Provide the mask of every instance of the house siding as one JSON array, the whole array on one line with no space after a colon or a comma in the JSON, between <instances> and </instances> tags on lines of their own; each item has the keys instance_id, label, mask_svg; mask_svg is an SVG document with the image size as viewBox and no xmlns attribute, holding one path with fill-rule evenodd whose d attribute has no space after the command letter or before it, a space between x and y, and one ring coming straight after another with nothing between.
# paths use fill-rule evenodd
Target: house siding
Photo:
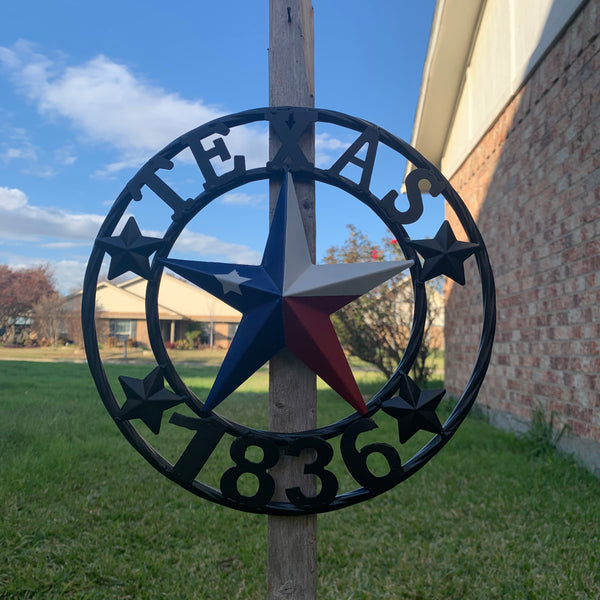
<instances>
[{"instance_id":1,"label":"house siding","mask_svg":"<svg viewBox=\"0 0 600 600\"><path fill-rule=\"evenodd\" d=\"M556 411L562 424L568 425L574 448L578 439L595 443L600 442L600 22L600 3L592 0L585 5L450 180L470 209L485 239L495 275L498 300L498 323L494 356L478 401L493 413L505 414L527 423L538 408L548 415ZM476 284L462 287L449 281L445 290L446 386L450 394L459 395L471 373L473 352L477 351L481 313ZM478 281L474 259L467 263L467 281ZM446 216L459 236L461 229L452 213ZM600 452L596 452L596 467L600 467Z\"/></svg>"},{"instance_id":2,"label":"house siding","mask_svg":"<svg viewBox=\"0 0 600 600\"><path fill-rule=\"evenodd\" d=\"M169 343L185 339L191 322L201 322L208 331L213 326L213 345L220 348L227 348L231 341L230 331L232 324L238 324L242 315L237 311L196 286L168 274L163 274L161 289L158 300L158 313L162 338ZM150 345L146 314L145 298L147 281L140 277L116 285L106 281L98 284L96 294L97 324L103 333L98 338L104 340L110 335L110 322L122 320L135 321L136 341L145 345ZM82 294L81 290L69 298L67 302L70 309L80 311Z\"/></svg>"}]
</instances>

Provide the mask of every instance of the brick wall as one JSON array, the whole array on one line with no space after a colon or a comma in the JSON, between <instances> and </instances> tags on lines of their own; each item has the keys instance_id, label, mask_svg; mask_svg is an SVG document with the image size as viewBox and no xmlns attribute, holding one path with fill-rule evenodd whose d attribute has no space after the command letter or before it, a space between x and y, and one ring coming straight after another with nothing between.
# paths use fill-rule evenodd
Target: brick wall
<instances>
[{"instance_id":1,"label":"brick wall","mask_svg":"<svg viewBox=\"0 0 600 600\"><path fill-rule=\"evenodd\" d=\"M496 280L498 303L498 325L493 361L479 398L481 405L528 420L539 405L548 414L556 410L575 436L600 442L600 37L600 1L590 0L450 181L471 210L486 241ZM446 290L446 388L455 395L462 391L470 373L479 338L480 301L474 288L450 283ZM473 258L468 260L467 281L477 280ZM460 226L448 216L459 238Z\"/></svg>"}]
</instances>

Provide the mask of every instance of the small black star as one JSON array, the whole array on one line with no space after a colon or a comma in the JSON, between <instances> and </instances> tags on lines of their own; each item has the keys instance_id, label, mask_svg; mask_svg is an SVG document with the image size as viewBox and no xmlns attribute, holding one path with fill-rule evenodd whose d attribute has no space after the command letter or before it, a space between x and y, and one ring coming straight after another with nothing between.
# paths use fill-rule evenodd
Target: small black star
<instances>
[{"instance_id":1,"label":"small black star","mask_svg":"<svg viewBox=\"0 0 600 600\"><path fill-rule=\"evenodd\" d=\"M149 256L154 252L164 243L162 239L142 236L134 217L130 217L119 236L98 238L97 244L106 250L111 257L108 278L112 279L129 271L146 278L150 276Z\"/></svg>"},{"instance_id":2,"label":"small black star","mask_svg":"<svg viewBox=\"0 0 600 600\"><path fill-rule=\"evenodd\" d=\"M182 403L184 399L180 396L175 394L164 387L164 379L160 367L156 367L144 380L122 376L118 377L127 399L120 411L120 416L127 420L138 418L142 420L154 434L159 434L163 413L167 410Z\"/></svg>"},{"instance_id":3,"label":"small black star","mask_svg":"<svg viewBox=\"0 0 600 600\"><path fill-rule=\"evenodd\" d=\"M404 443L420 430L424 430L434 433L442 432L442 426L435 412L446 391L442 389L432 390L421 390L414 381L405 375L401 382L398 396L383 402L382 408L384 412L397 419L400 443Z\"/></svg>"},{"instance_id":4,"label":"small black star","mask_svg":"<svg viewBox=\"0 0 600 600\"><path fill-rule=\"evenodd\" d=\"M476 251L478 244L467 242L457 241L453 231L448 221L444 222L433 239L414 240L409 242L410 246L416 249L419 254L425 259L422 270L421 277L422 281L426 281L440 275L446 275L461 285L465 285L464 261Z\"/></svg>"}]
</instances>

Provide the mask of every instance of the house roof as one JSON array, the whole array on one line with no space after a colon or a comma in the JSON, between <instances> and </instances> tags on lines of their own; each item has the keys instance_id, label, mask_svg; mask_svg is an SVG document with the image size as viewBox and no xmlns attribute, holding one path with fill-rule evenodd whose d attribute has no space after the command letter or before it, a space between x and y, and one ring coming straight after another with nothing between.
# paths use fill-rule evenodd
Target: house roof
<instances>
[{"instance_id":1,"label":"house roof","mask_svg":"<svg viewBox=\"0 0 600 600\"><path fill-rule=\"evenodd\" d=\"M115 285L109 282L102 282L98 284L96 291L96 304L98 312L113 315L114 317L145 318L145 299L143 295L139 295L121 287L120 285ZM161 319L181 320L186 318L183 314L170 309L159 303L159 315Z\"/></svg>"},{"instance_id":2,"label":"house roof","mask_svg":"<svg viewBox=\"0 0 600 600\"><path fill-rule=\"evenodd\" d=\"M431 31L411 140L411 145L432 162L439 167L444 146L460 91L463 77L485 0L470 0L466 2L459 0L438 0L434 13Z\"/></svg>"},{"instance_id":3,"label":"house roof","mask_svg":"<svg viewBox=\"0 0 600 600\"><path fill-rule=\"evenodd\" d=\"M411 140L412 145L447 176L451 177L538 65L566 27L585 4L587 0L539 0L528 2L500 0L437 0ZM415 168L409 163L406 174Z\"/></svg>"},{"instance_id":4,"label":"house roof","mask_svg":"<svg viewBox=\"0 0 600 600\"><path fill-rule=\"evenodd\" d=\"M205 291L191 284L168 273L163 273L158 298L158 310L160 319L174 320L189 320L202 321L211 320L236 322L241 318L241 314L237 311ZM141 276L121 283L115 284L105 281L98 284L96 291L96 303L100 314L105 317L109 316L113 318L145 318L145 298L147 281ZM70 298L74 299L82 295L81 291Z\"/></svg>"},{"instance_id":5,"label":"house roof","mask_svg":"<svg viewBox=\"0 0 600 600\"><path fill-rule=\"evenodd\" d=\"M202 289L168 273L163 273L161 280L158 298L159 306L182 315L187 319L194 320L206 320L206 318L221 320L238 320L242 317L239 312ZM140 297L145 298L147 280L139 277L119 284L119 288Z\"/></svg>"}]
</instances>

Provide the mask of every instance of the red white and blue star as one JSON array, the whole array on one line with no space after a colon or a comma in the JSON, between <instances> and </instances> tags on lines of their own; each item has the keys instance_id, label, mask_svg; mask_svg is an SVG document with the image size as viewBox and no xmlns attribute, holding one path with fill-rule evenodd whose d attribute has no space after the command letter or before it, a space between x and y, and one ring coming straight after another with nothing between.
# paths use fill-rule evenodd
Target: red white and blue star
<instances>
[{"instance_id":1,"label":"red white and blue star","mask_svg":"<svg viewBox=\"0 0 600 600\"><path fill-rule=\"evenodd\" d=\"M412 265L413 261L404 261L316 265L312 263L292 178L289 172L284 178L260 266L170 259L161 259L162 264L241 312L243 317L205 403L205 410L211 411L280 350L287 348L301 360L356 410L365 415L367 408L330 319L331 314Z\"/></svg>"}]
</instances>

